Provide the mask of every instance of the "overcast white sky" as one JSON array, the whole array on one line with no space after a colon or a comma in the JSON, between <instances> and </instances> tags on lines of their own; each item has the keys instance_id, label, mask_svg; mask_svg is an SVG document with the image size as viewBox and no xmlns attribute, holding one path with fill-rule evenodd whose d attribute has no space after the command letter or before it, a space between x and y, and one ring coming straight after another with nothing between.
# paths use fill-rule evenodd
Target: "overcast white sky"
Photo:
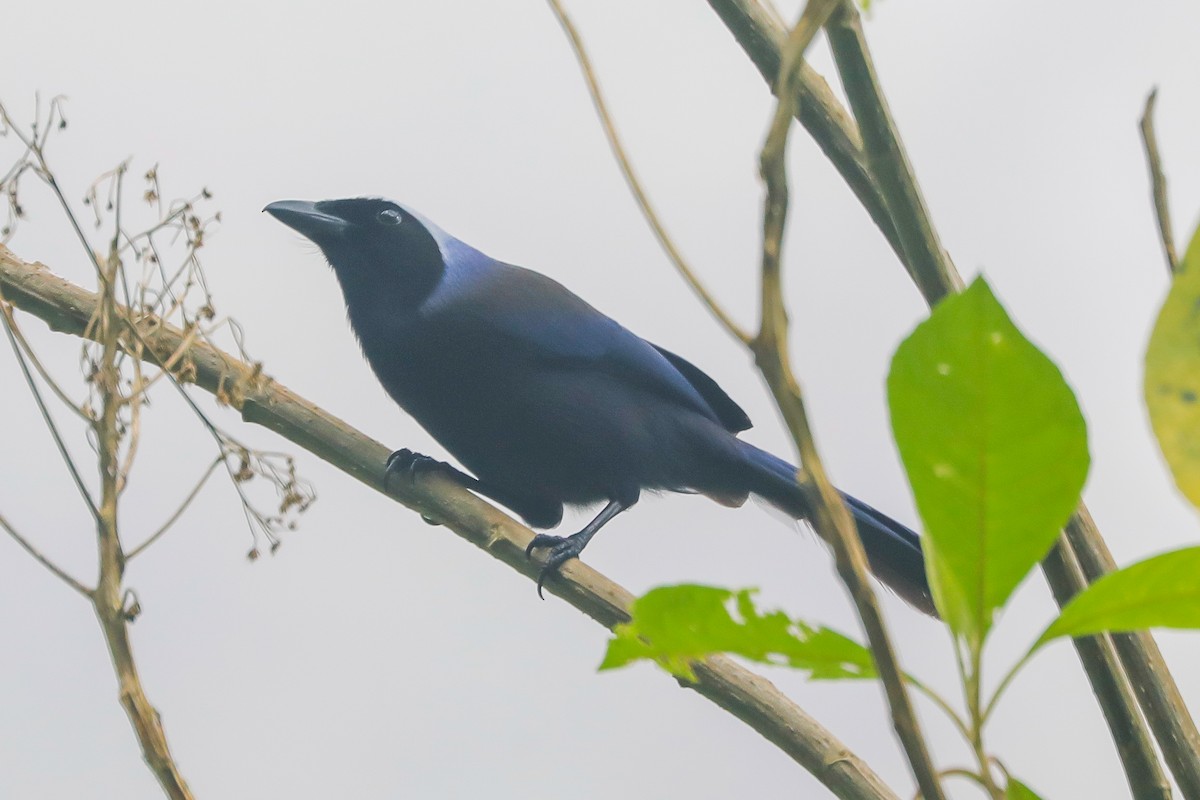
<instances>
[{"instance_id":1,"label":"overcast white sky","mask_svg":"<svg viewBox=\"0 0 1200 800\"><path fill-rule=\"evenodd\" d=\"M67 94L70 126L51 153L70 197L79 198L95 175L132 155L135 174L158 162L167 197L209 186L225 220L203 255L219 310L243 323L250 352L279 380L383 442L441 453L380 391L349 334L333 276L309 245L259 211L270 200L380 194L412 205L484 252L549 273L634 330L704 366L752 415L752 440L786 455L787 443L748 357L716 328L658 252L614 168L565 40L543 2L115 2L45 1L7 5L0 59L0 100L27 119L34 92ZM321 497L275 557L247 564L250 541L231 488L215 480L180 526L129 570L145 612L134 628L136 654L182 770L199 798L450 798L823 796L814 780L754 733L646 665L598 676L605 632L451 535L297 450ZM1021 327L1062 366L1088 415L1094 463L1085 496L1121 562L1197 540L1197 518L1172 488L1150 439L1140 396L1141 350L1166 287L1136 124L1148 89L1160 86L1158 123L1180 238L1190 233L1200 206L1200 66L1195 47L1200 7L1193 3L966 3L884 0L866 26L880 72L945 244L967 277L982 269ZM714 291L752 324L760 201L754 166L772 104L760 77L703 1L571 2L634 158L667 223ZM786 252L797 357L826 461L840 485L912 524L917 521L888 431L883 385L890 353L925 310L880 235L802 131L792 150L794 223ZM159 798L138 754L95 621L85 604L0 536L0 798ZM649 498L596 539L587 560L634 591L680 580L762 588L766 600L812 620L856 630L823 549L754 507L727 511L696 497ZM1122 773L1070 647L1059 643L1038 658L1011 692L990 730L990 744L1012 770L1049 798L1125 796ZM94 575L93 535L6 348L0 348L0 511L81 577ZM122 524L131 540L157 527L210 457L209 442L166 393L156 406ZM775 670L772 677L907 796L912 790L875 686L812 684ZM80 282L89 270L49 202L29 188L30 218L11 247ZM887 599L907 668L952 691L953 668L940 626ZM998 631L993 675L1015 658L1052 613L1041 579L1028 583ZM1160 637L1187 698L1200 704L1200 648L1193 636ZM28 319L25 327L62 374L71 375L77 346ZM923 708L940 765L964 763L968 754L934 710ZM221 420L261 446L295 448L215 410ZM823 44L813 63L833 77Z\"/></svg>"}]
</instances>

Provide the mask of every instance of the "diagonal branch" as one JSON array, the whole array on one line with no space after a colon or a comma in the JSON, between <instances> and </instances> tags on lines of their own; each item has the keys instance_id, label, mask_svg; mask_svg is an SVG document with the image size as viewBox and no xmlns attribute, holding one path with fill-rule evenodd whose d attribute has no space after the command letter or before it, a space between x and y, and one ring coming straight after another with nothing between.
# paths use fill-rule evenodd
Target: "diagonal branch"
<instances>
[{"instance_id":1,"label":"diagonal branch","mask_svg":"<svg viewBox=\"0 0 1200 800\"><path fill-rule=\"evenodd\" d=\"M71 403L48 377L29 346L21 339L5 294L0 290L0 314L20 367L51 434L93 516L97 538L99 567L96 588L85 592L102 629L117 679L119 700L133 728L144 758L170 800L190 800L192 796L169 750L159 714L146 695L133 654L128 627L139 611L136 599L130 604L123 583L125 559L118 528L118 502L137 448L142 397L136 393L126 398L122 365L127 357L125 337L130 311L117 303L116 292L121 288L127 303L131 297L120 256L121 181L127 164L123 164L115 171L115 232L106 258L91 247L45 158L45 146L56 114L62 115L57 100L51 103L43 134L38 136L39 113L28 136L14 124L0 103L0 129L14 134L27 148L16 170L30 169L52 191L92 263L100 289L81 324L86 337L100 345L85 353L92 396L99 399L99 412L75 408L88 424L88 435L98 457L99 501L87 492L26 362L31 360L62 400ZM131 388L141 386L140 365L136 360ZM134 403L128 420L121 416L128 399ZM59 574L41 555L27 547L34 557ZM122 441L128 444L122 465ZM23 539L9 528L19 543Z\"/></svg>"},{"instance_id":2,"label":"diagonal branch","mask_svg":"<svg viewBox=\"0 0 1200 800\"><path fill-rule=\"evenodd\" d=\"M129 624L136 615L136 609L128 608L118 580L102 574L100 583L93 595L93 605L105 639L118 681L119 701L133 727L145 761L155 776L164 792L170 800L193 800L193 795L181 774L171 754L159 713L146 695L133 654L132 644L129 637Z\"/></svg>"},{"instance_id":3,"label":"diagonal branch","mask_svg":"<svg viewBox=\"0 0 1200 800\"><path fill-rule=\"evenodd\" d=\"M57 449L81 497L95 520L99 520L99 511L95 501L85 485L73 458L68 450L56 423L51 415L28 365L26 356L19 344L15 332L17 328L11 316L11 307L0 286L0 316L3 320L4 329L24 378Z\"/></svg>"},{"instance_id":4,"label":"diagonal branch","mask_svg":"<svg viewBox=\"0 0 1200 800\"><path fill-rule=\"evenodd\" d=\"M524 556L533 532L439 473L428 473L412 481L392 481L385 486L388 449L262 374L260 370L202 341L188 349L186 375L207 392L220 395L249 422L266 427L304 448L372 488L385 493L419 513L446 525L450 530L532 580L536 580L537 566ZM843 800L895 800L895 796L861 759L765 679L721 656L696 665L697 683L689 687L738 718L782 750ZM14 306L45 321L53 330L77 336L95 336L88 326L99 297L50 273L44 266L21 261L0 245L0 289ZM562 570L563 578L547 588L607 628L628 620L629 593L584 564L572 560ZM136 322L144 346L138 356L157 366L183 342L184 332L150 316Z\"/></svg>"},{"instance_id":5,"label":"diagonal branch","mask_svg":"<svg viewBox=\"0 0 1200 800\"><path fill-rule=\"evenodd\" d=\"M70 397L58 382L49 373L24 336L20 328L12 317L5 309L0 309L0 313L4 314L9 333L19 346L25 357L45 384L50 388L52 393L76 416L84 422L90 424L93 420L86 410ZM0 294L0 304L4 299Z\"/></svg>"},{"instance_id":6,"label":"diagonal branch","mask_svg":"<svg viewBox=\"0 0 1200 800\"><path fill-rule=\"evenodd\" d=\"M905 259L900 239L883 195L871 171L855 122L834 95L823 77L808 65L802 64L797 80L795 116L842 176L903 263ZM781 62L781 51L787 32L774 10L760 0L707 0L757 68L773 93Z\"/></svg>"},{"instance_id":7,"label":"diagonal branch","mask_svg":"<svg viewBox=\"0 0 1200 800\"><path fill-rule=\"evenodd\" d=\"M1182 794L1188 798L1200 797L1200 765L1193 754L1200 753L1200 735L1154 637L1147 631L1109 634L1109 638L1128 674L1128 679L1147 718L1150 722L1169 768L1179 785ZM1115 570L1117 565L1086 507L1082 506L1069 521L1065 531L1067 543L1071 544L1086 582L1090 583Z\"/></svg>"},{"instance_id":8,"label":"diagonal branch","mask_svg":"<svg viewBox=\"0 0 1200 800\"><path fill-rule=\"evenodd\" d=\"M896 227L903 253L902 260L917 287L932 307L948 293L961 291L963 283L943 249L877 78L858 13L853 4L844 0L827 27L830 44L851 108L858 122L868 163Z\"/></svg>"},{"instance_id":9,"label":"diagonal branch","mask_svg":"<svg viewBox=\"0 0 1200 800\"><path fill-rule=\"evenodd\" d=\"M145 760L170 800L192 800L193 796L170 751L159 713L146 695L133 654L128 627L137 611L127 607L123 581L126 557L120 537L118 521L121 469L121 442L125 434L119 415L125 399L122 394L119 360L126 350L122 337L128 312L118 304L116 294L122 272L115 236L109 254L98 273L100 292L86 331L102 348L92 381L101 399L101 407L93 426L96 438L101 495L96 525L98 544L99 577L92 597L94 609L101 626L119 684L119 699L134 730Z\"/></svg>"},{"instance_id":10,"label":"diagonal branch","mask_svg":"<svg viewBox=\"0 0 1200 800\"><path fill-rule=\"evenodd\" d=\"M51 573L90 601L92 597L92 591L44 555L26 538L19 533L7 520L4 516L0 514L0 525L17 543L24 550Z\"/></svg>"},{"instance_id":11,"label":"diagonal branch","mask_svg":"<svg viewBox=\"0 0 1200 800\"><path fill-rule=\"evenodd\" d=\"M752 346L758 366L767 381L799 451L804 470L799 478L814 496L812 525L833 550L837 570L852 598L866 634L890 706L893 725L923 796L928 800L945 798L904 682L904 678L868 575L869 568L863 546L847 508L826 474L816 448L799 384L792 371L788 347L788 319L783 299L781 257L789 195L786 165L786 144L794 114L795 86L805 51L826 20L836 10L838 0L810 0L784 46L776 93L779 100L761 156L761 174L767 190L764 213L762 254L761 329Z\"/></svg>"},{"instance_id":12,"label":"diagonal branch","mask_svg":"<svg viewBox=\"0 0 1200 800\"><path fill-rule=\"evenodd\" d=\"M1138 800L1171 800L1171 788L1155 754L1149 731L1136 705L1128 700L1133 693L1129 678L1121 667L1118 654L1109 634L1072 639L1081 663L1108 727L1131 789ZM1074 552L1062 537L1043 561L1043 569L1058 605L1063 606L1088 585Z\"/></svg>"},{"instance_id":13,"label":"diagonal branch","mask_svg":"<svg viewBox=\"0 0 1200 800\"><path fill-rule=\"evenodd\" d=\"M212 461L201 477L194 485L190 492L176 509L160 527L140 544L130 550L125 557L126 563L147 549L163 536L179 519L189 507L218 467L224 462L226 456L222 453Z\"/></svg>"}]
</instances>

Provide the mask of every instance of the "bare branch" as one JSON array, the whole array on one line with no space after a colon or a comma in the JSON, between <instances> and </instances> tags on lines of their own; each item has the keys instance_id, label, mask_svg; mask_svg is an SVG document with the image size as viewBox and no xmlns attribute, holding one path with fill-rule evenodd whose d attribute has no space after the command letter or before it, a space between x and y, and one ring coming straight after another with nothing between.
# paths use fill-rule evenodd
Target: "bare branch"
<instances>
[{"instance_id":1,"label":"bare branch","mask_svg":"<svg viewBox=\"0 0 1200 800\"><path fill-rule=\"evenodd\" d=\"M784 46L776 93L778 103L761 156L761 174L767 188L762 253L762 328L752 346L759 367L767 381L799 451L804 469L800 481L814 496L812 525L833 550L837 569L852 598L865 631L890 705L893 724L923 796L929 800L942 800L944 794L909 697L901 669L870 582L868 562L853 520L825 472L817 451L798 381L791 371L787 332L788 322L782 292L781 256L788 202L786 144L794 113L798 67L808 46L837 6L839 0L810 0Z\"/></svg>"},{"instance_id":2,"label":"bare branch","mask_svg":"<svg viewBox=\"0 0 1200 800\"><path fill-rule=\"evenodd\" d=\"M807 64L801 64L797 85L796 117L836 168L903 263L905 258L900 239L880 188L871 172L858 130L849 114L832 92L824 78ZM709 4L722 20L757 68L773 93L780 69L780 53L787 31L773 7L762 0L708 0Z\"/></svg>"},{"instance_id":3,"label":"bare branch","mask_svg":"<svg viewBox=\"0 0 1200 800\"><path fill-rule=\"evenodd\" d=\"M533 581L539 568L524 555L533 532L444 476L432 472L413 481L387 481L385 465L389 450L264 375L258 369L206 343L196 343L187 354L196 385L213 394L224 393L246 421L269 428L369 486L438 522ZM719 656L697 665L698 683L689 687L745 722L815 776L838 797L847 800L894 800L895 796L860 758L763 678ZM79 336L88 331L88 321L97 306L97 296L50 273L41 265L22 262L0 246L0 287L15 306L44 320L53 330ZM584 564L574 560L563 566L562 578L546 588L608 628L628 620L629 593ZM139 357L155 365L177 349L185 333L155 318L138 319L145 347Z\"/></svg>"},{"instance_id":4,"label":"bare branch","mask_svg":"<svg viewBox=\"0 0 1200 800\"><path fill-rule=\"evenodd\" d=\"M25 355L18 344L14 331L11 307L0 285L0 315L3 319L5 331L29 389L33 396L48 429L81 497L94 518L99 519L99 513L96 503L84 484L73 458L70 454L38 388L26 360Z\"/></svg>"},{"instance_id":5,"label":"bare branch","mask_svg":"<svg viewBox=\"0 0 1200 800\"><path fill-rule=\"evenodd\" d=\"M315 495L292 474L286 478L267 463L269 459L248 448L214 424L179 386L175 368L186 373L188 364L180 363L193 337L212 342L212 334L223 325L229 329L240 353L246 357L240 327L230 318L217 325L202 326L216 316L196 253L213 223L220 221L220 213L203 219L196 210L196 203L212 198L207 188L190 198L163 204L157 165L144 175L148 185L143 198L158 210L157 221L137 233L126 228L123 213L123 181L130 164L123 162L92 182L82 202L93 210L95 226L99 229L111 213L112 232L104 262L88 242L44 156L45 132L62 113L56 98L43 125L26 134L14 124L1 104L0 115L3 131L11 131L27 148L18 166L32 172L51 189L92 261L101 291L120 292L134 318L159 313L162 320L177 315L189 336L149 381L144 378L136 352L133 356L132 376L126 382L118 381L120 399L117 408L117 426L125 449L116 473L118 495L125 490L138 449L142 406L150 389L165 377L212 436L222 454L245 453L244 462L265 467L251 469L248 477L264 477L274 484L281 499L279 513L259 511L226 460L227 470L243 507L254 544L250 556L257 555L259 538L265 538L272 552L280 545L278 531L295 525L284 518L289 511L305 511ZM155 234L168 232L187 247L179 268L168 274ZM104 403L97 377L104 353L86 344L81 358L95 402ZM124 375L126 348L137 350L141 331L123 318L115 322L123 329L117 336L132 338L133 342L123 342L113 366ZM131 253L143 266L143 275L134 294L130 289L122 255ZM91 402L84 408L94 448L100 449L97 433L100 421L93 418ZM194 313L187 302L192 287L200 287L205 297ZM10 210L16 210L15 183L9 185ZM153 273L162 281L156 292L150 287ZM9 175L19 175L21 170L14 166Z\"/></svg>"},{"instance_id":6,"label":"bare branch","mask_svg":"<svg viewBox=\"0 0 1200 800\"><path fill-rule=\"evenodd\" d=\"M733 319L707 289L674 243L653 207L634 169L617 131L582 39L560 0L547 1L565 33L585 79L589 93L611 149L623 176L640 209L666 254L678 271L708 309L728 332L744 344L750 344L752 336Z\"/></svg>"},{"instance_id":7,"label":"bare branch","mask_svg":"<svg viewBox=\"0 0 1200 800\"><path fill-rule=\"evenodd\" d=\"M100 404L98 414L78 409L89 422L88 432L98 457L100 496L98 503L88 494L31 374L18 339L10 305L4 301L0 305L10 343L46 423L95 519L98 547L99 573L95 590L86 591L100 624L118 679L120 701L132 725L144 757L168 797L174 800L189 800L192 796L170 753L158 713L145 694L132 653L127 627L141 608L123 581L126 560L118 530L118 503L137 452L145 388L136 343L127 341L127 329L132 296L121 256L123 240L129 239L122 226L122 186L127 164L123 163L110 173L107 209L113 211L113 231L106 257L92 248L45 158L45 148L57 115L63 125L57 100L53 102L39 134L40 108L28 135L15 125L0 104L0 123L25 145L26 153L10 174L32 172L50 188L92 263L100 291L82 325L87 336L99 346L84 346L81 359L92 400ZM14 217L20 217L15 184L9 186L7 195ZM37 559L68 581L64 574L31 549ZM124 366L133 349L132 376L127 379ZM117 294L121 292L126 305L119 304ZM28 543L9 530L29 550Z\"/></svg>"},{"instance_id":8,"label":"bare branch","mask_svg":"<svg viewBox=\"0 0 1200 800\"><path fill-rule=\"evenodd\" d=\"M158 712L147 698L137 669L128 635L128 624L135 614L127 605L123 582L126 559L121 543L118 526L119 481L121 472L120 455L123 432L119 416L124 403L118 357L124 350L122 335L126 315L118 305L116 293L121 272L119 234L114 234L108 255L98 273L100 291L94 312L87 327L100 346L100 360L91 383L101 398L101 409L94 426L96 434L101 492L97 529L99 557L99 576L93 602L119 682L121 703L133 727L146 762L171 800L190 800L192 795L170 752ZM118 173L117 228L119 232L119 176L124 173L122 168Z\"/></svg>"},{"instance_id":9,"label":"bare branch","mask_svg":"<svg viewBox=\"0 0 1200 800\"><path fill-rule=\"evenodd\" d=\"M55 576L86 598L91 600L93 592L60 567L55 564L40 552L28 539L24 537L6 520L4 516L0 514L0 526L31 556Z\"/></svg>"},{"instance_id":10,"label":"bare branch","mask_svg":"<svg viewBox=\"0 0 1200 800\"><path fill-rule=\"evenodd\" d=\"M118 494L123 493L129 484L129 477L138 452L141 435L141 417L143 405L148 401L143 388L145 384L140 361L134 357L132 361L132 376L129 380L129 392L127 396L119 396L120 405L129 409L129 419L124 431L127 444L125 453L117 469L116 477Z\"/></svg>"},{"instance_id":11,"label":"bare branch","mask_svg":"<svg viewBox=\"0 0 1200 800\"><path fill-rule=\"evenodd\" d=\"M140 385L138 392L132 393L145 395L152 387L165 377L169 380L173 377L174 372L186 355L188 349L197 338L208 338L195 323L184 327L185 337L176 351L168 356L160 366L157 374Z\"/></svg>"},{"instance_id":12,"label":"bare branch","mask_svg":"<svg viewBox=\"0 0 1200 800\"><path fill-rule=\"evenodd\" d=\"M6 305L0 312L5 314L9 329L27 358L43 381L66 407L86 423L90 424L92 419L78 403L69 396L61 386L48 372L21 331ZM5 302L0 294L0 303Z\"/></svg>"},{"instance_id":13,"label":"bare branch","mask_svg":"<svg viewBox=\"0 0 1200 800\"><path fill-rule=\"evenodd\" d=\"M85 250L99 278L103 278L104 270L96 254L78 222L53 174L49 169L44 156L44 146L50 133L54 128L52 121L59 104L59 97L51 101L50 115L44 127L41 140L38 136L38 121L36 117L33 126L32 135L25 134L18 125L14 123L3 104L0 104L0 123L6 132L12 132L27 149L27 156L33 156L33 164L39 176L52 191L68 219L78 240Z\"/></svg>"},{"instance_id":14,"label":"bare branch","mask_svg":"<svg viewBox=\"0 0 1200 800\"><path fill-rule=\"evenodd\" d=\"M133 656L128 633L128 623L136 614L136 606L127 606L125 595L118 584L102 579L94 594L95 608L118 679L120 702L133 726L145 760L170 800L192 800L193 796L177 767L168 747L160 716L146 695Z\"/></svg>"},{"instance_id":15,"label":"bare branch","mask_svg":"<svg viewBox=\"0 0 1200 800\"><path fill-rule=\"evenodd\" d=\"M1175 245L1167 194L1167 181L1162 167L1155 130L1153 117L1157 98L1157 87L1148 95L1140 122L1140 129L1152 183L1152 193L1160 237L1168 270L1173 274L1178 271L1179 263Z\"/></svg>"},{"instance_id":16,"label":"bare branch","mask_svg":"<svg viewBox=\"0 0 1200 800\"><path fill-rule=\"evenodd\" d=\"M947 292L961 290L962 282L942 247L876 76L857 10L849 0L843 0L839 10L827 26L830 45L855 118L858 122L871 172L880 190L896 228L904 255L903 261L913 280L931 305L935 305Z\"/></svg>"}]
</instances>

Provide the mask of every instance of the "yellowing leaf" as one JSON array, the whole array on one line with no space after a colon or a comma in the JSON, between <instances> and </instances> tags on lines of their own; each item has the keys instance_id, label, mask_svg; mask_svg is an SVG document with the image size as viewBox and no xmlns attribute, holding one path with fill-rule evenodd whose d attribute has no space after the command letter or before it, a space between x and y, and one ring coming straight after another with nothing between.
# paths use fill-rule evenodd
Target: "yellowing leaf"
<instances>
[{"instance_id":1,"label":"yellowing leaf","mask_svg":"<svg viewBox=\"0 0 1200 800\"><path fill-rule=\"evenodd\" d=\"M1152 425L1162 452L1180 490L1195 506L1200 506L1200 230L1198 228L1181 263L1154 327L1145 357L1144 394Z\"/></svg>"}]
</instances>

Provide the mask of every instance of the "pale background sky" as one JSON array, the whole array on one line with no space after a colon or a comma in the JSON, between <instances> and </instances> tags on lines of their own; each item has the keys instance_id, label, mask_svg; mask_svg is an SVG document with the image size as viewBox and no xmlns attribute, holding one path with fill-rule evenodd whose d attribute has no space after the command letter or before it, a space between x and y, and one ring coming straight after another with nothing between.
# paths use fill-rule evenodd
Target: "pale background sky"
<instances>
[{"instance_id":1,"label":"pale background sky","mask_svg":"<svg viewBox=\"0 0 1200 800\"><path fill-rule=\"evenodd\" d=\"M270 200L376 194L409 203L484 252L549 273L631 328L704 366L759 423L748 437L785 455L789 447L748 357L713 324L667 264L632 204L609 155L566 42L543 2L89 3L48 0L7 6L0 58L0 99L25 120L35 91L67 94L70 126L51 153L69 195L79 199L93 176L132 155L135 175L158 162L168 198L209 186L225 221L202 254L220 311L241 320L250 352L285 384L389 445L442 453L377 387L348 330L333 276L309 245L258 211ZM183 773L199 798L536 798L825 796L815 781L756 734L646 665L598 676L605 632L481 553L286 443L213 412L253 443L295 451L321 497L275 557L247 564L248 535L231 487L215 480L180 526L129 570L145 611L132 630L141 667ZM1149 435L1140 395L1141 350L1166 287L1136 125L1146 92L1160 85L1159 128L1180 238L1189 234L1200 206L1200 67L1195 48L1200 9L1195 3L980 3L885 0L866 26L877 64L945 244L967 277L983 269L1020 325L1062 366L1088 415L1094 464L1085 495L1120 562L1197 540L1197 519L1171 486ZM761 79L705 2L571 2L633 156L668 225L714 291L748 324L753 322L760 200L754 165L772 103ZM889 434L882 387L890 353L925 310L882 238L802 130L792 150L794 223L786 252L797 359L827 463L840 485L912 524L917 521ZM78 598L0 536L0 798L159 798L137 750L94 617ZM821 546L753 507L730 512L696 497L649 498L598 537L587 560L635 592L679 580L762 588L766 602L851 632L856 625ZM989 728L991 749L1046 798L1125 797L1122 772L1071 649L1061 642L1036 658ZM83 578L94 575L93 535L6 347L0 349L0 511ZM160 395L124 512L125 536L135 540L161 522L211 455L210 444L167 393ZM910 782L874 685L813 684L775 670L774 680L910 797ZM11 247L77 281L90 280L87 266L49 202L28 187L29 220ZM908 669L953 692L953 669L942 629L888 597L886 605ZM1051 602L1040 578L1029 582L997 632L992 675L1005 668L1050 617ZM1191 635L1160 637L1186 696L1200 706L1200 647ZM967 753L935 711L922 707L940 765L966 763ZM25 318L46 358L70 376L78 347ZM833 77L823 44L813 63Z\"/></svg>"}]
</instances>

